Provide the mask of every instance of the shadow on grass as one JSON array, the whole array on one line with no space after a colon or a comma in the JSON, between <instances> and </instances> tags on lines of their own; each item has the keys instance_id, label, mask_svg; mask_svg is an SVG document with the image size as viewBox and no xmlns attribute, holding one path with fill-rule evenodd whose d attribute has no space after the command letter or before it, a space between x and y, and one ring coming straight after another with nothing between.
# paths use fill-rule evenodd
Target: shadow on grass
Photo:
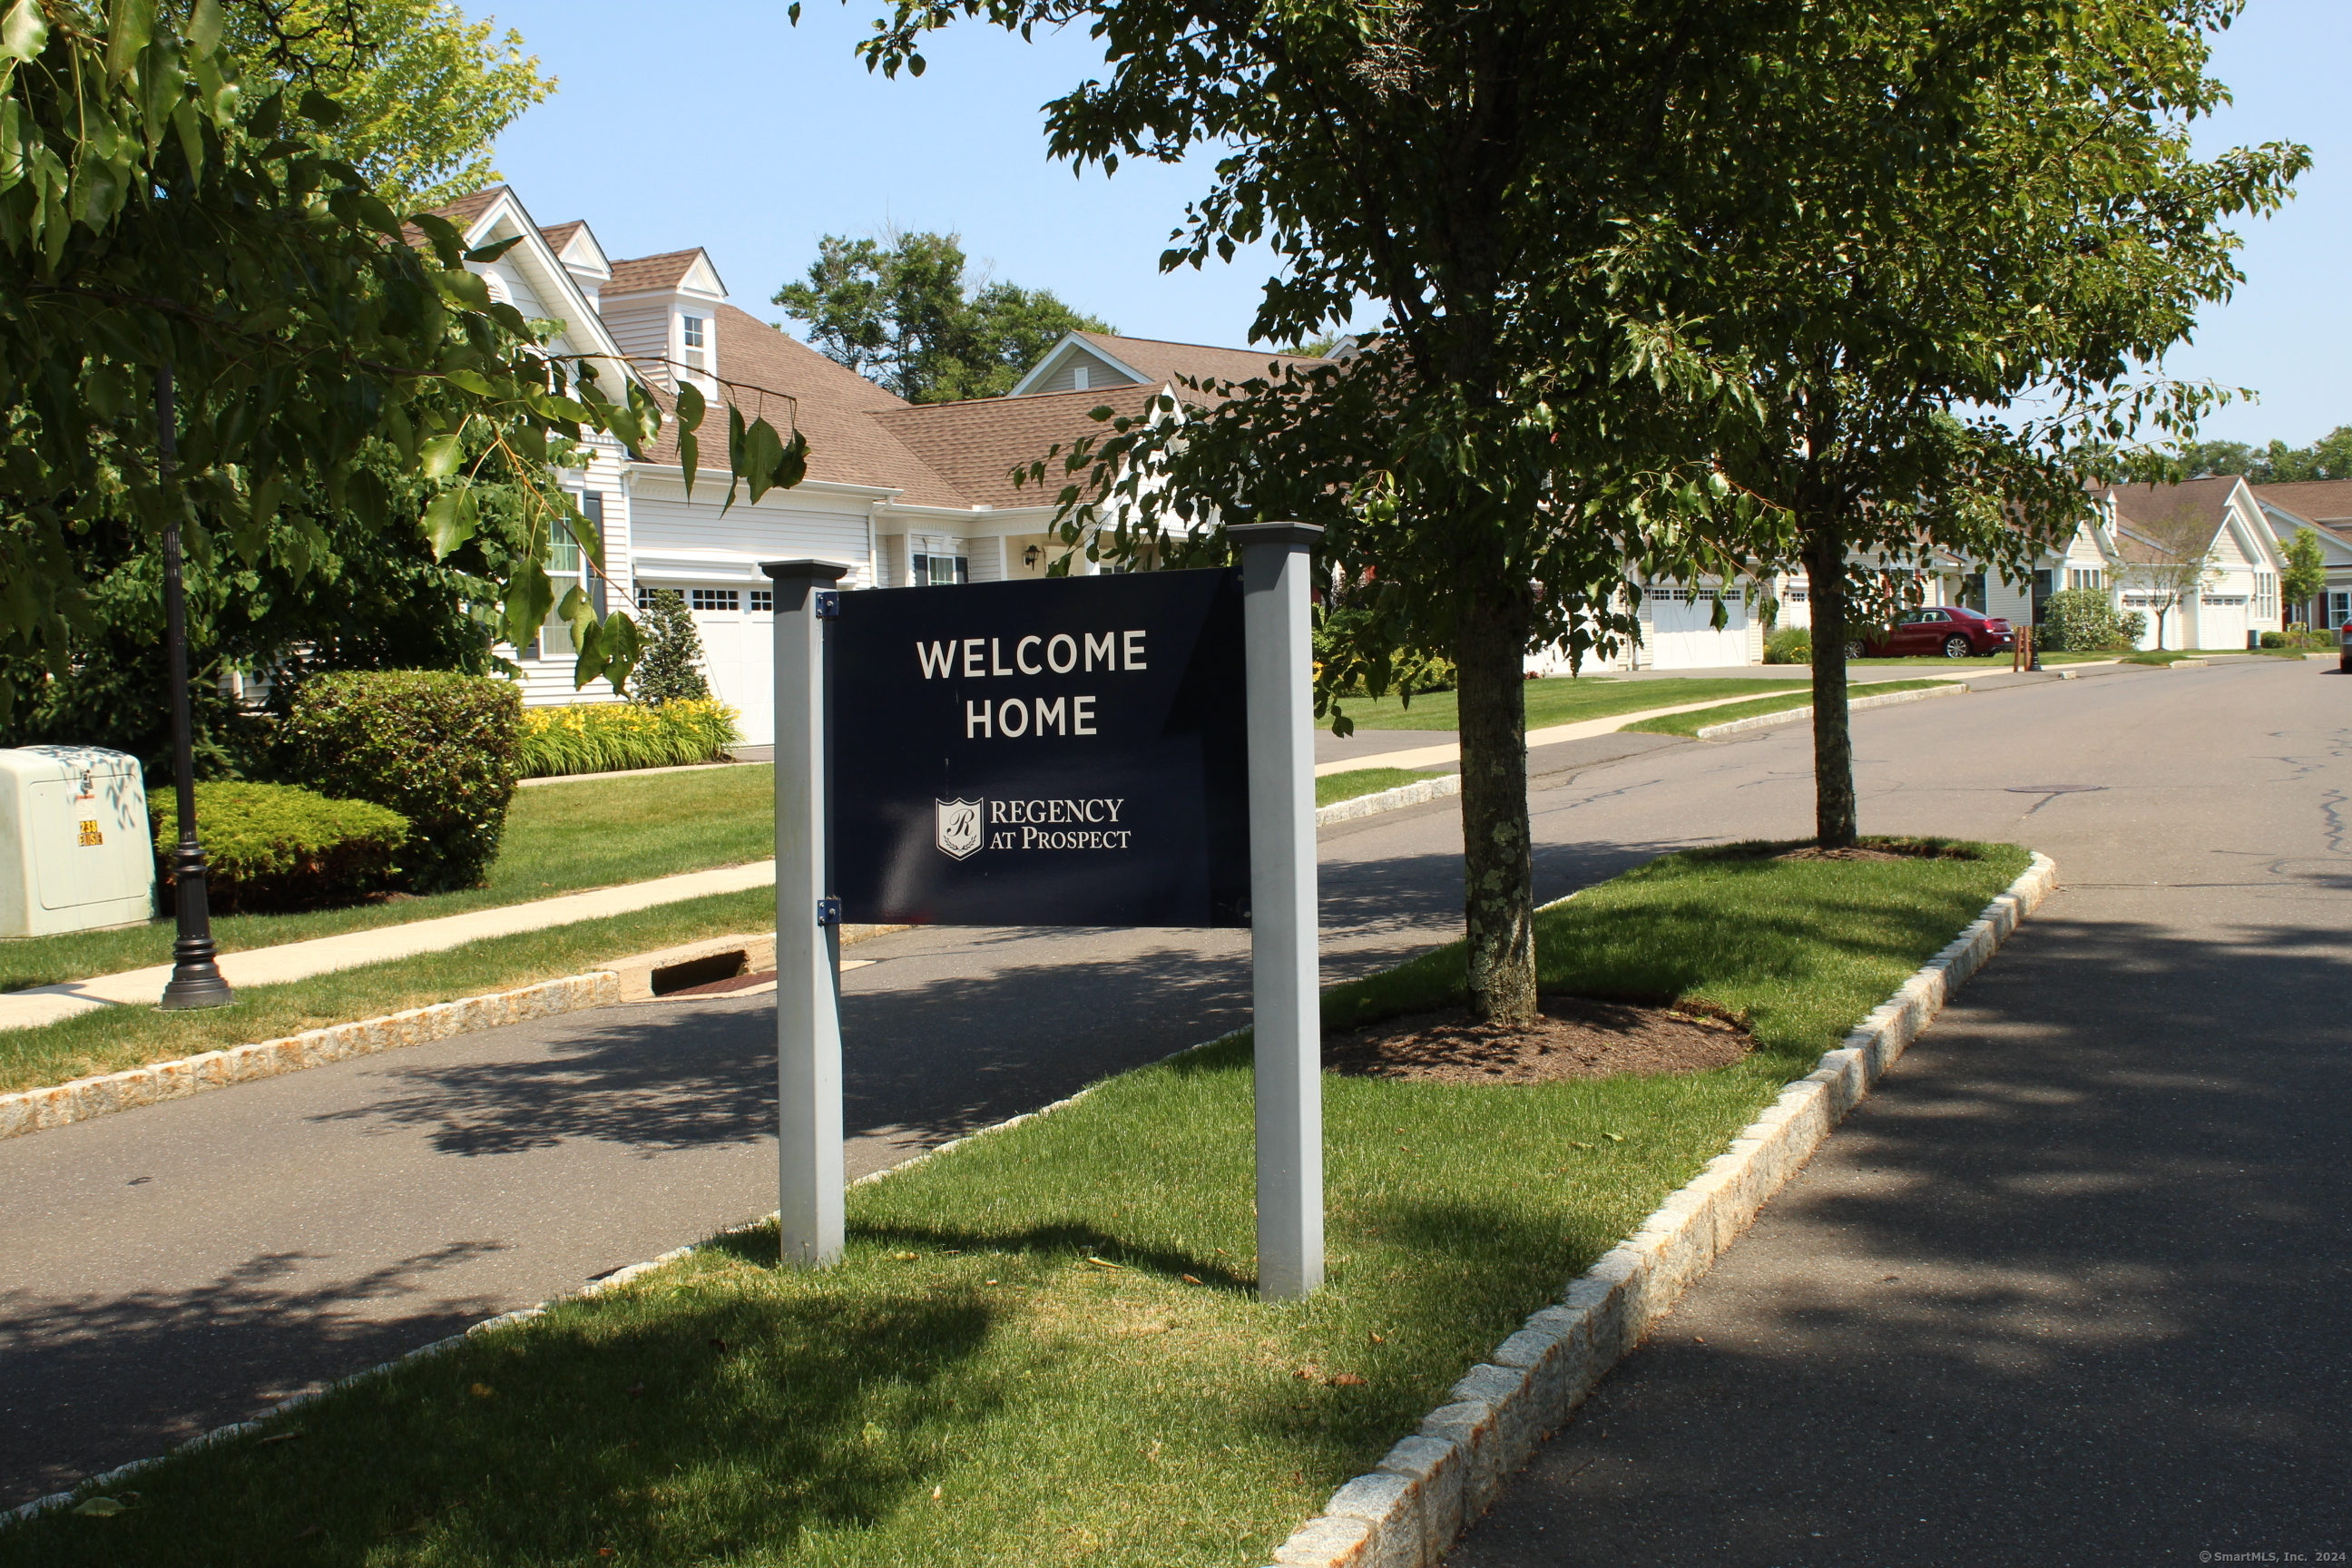
<instances>
[{"instance_id":1,"label":"shadow on grass","mask_svg":"<svg viewBox=\"0 0 2352 1568\"><path fill-rule=\"evenodd\" d=\"M707 1562L790 1547L804 1530L866 1526L909 1504L1004 1405L999 1377L972 1368L999 1313L973 1291L695 1300L667 1289L645 1300L601 1302L339 1394L273 1427L304 1432L302 1440L263 1445L249 1438L192 1457L144 1484L133 1512L102 1521L50 1515L11 1536L17 1561L265 1564L422 1561L503 1565L580 1561ZM95 1529L105 1531L100 1558L87 1555Z\"/></svg>"}]
</instances>

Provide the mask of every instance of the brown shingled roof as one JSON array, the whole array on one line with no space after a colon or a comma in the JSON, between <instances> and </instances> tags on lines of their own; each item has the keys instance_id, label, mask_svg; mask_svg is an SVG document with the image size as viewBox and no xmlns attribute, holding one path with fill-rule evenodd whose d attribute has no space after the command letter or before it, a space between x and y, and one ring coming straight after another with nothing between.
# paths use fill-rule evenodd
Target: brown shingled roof
<instances>
[{"instance_id":1,"label":"brown shingled roof","mask_svg":"<svg viewBox=\"0 0 2352 1568\"><path fill-rule=\"evenodd\" d=\"M674 287L684 278L697 258L705 254L700 247L674 252L611 262L612 279L604 286L605 292L612 295Z\"/></svg>"},{"instance_id":2,"label":"brown shingled roof","mask_svg":"<svg viewBox=\"0 0 2352 1568\"><path fill-rule=\"evenodd\" d=\"M478 218L500 196L509 191L509 186L499 184L459 197L449 203L430 210L434 215L446 218L462 229Z\"/></svg>"},{"instance_id":3,"label":"brown shingled roof","mask_svg":"<svg viewBox=\"0 0 2352 1568\"><path fill-rule=\"evenodd\" d=\"M1044 459L1058 443L1066 449L1081 437L1108 437L1112 426L1089 417L1091 410L1108 404L1122 413L1140 412L1161 387L1156 383L1106 391L1102 389L925 405L901 405L876 415L877 421L972 502L1002 508L1049 506L1070 478L1056 464L1049 468L1045 484L1013 485L1012 468Z\"/></svg>"},{"instance_id":4,"label":"brown shingled roof","mask_svg":"<svg viewBox=\"0 0 2352 1568\"><path fill-rule=\"evenodd\" d=\"M740 384L729 395L749 419L763 416L782 432L795 419L810 441L810 479L897 489L908 504L964 508L973 504L886 428L876 417L907 406L895 395L738 308L722 304L713 312L718 371L727 381ZM698 434L705 480L715 471L723 490L726 467L724 415L713 407ZM645 458L656 464L677 464L676 425L666 419L660 439ZM655 391L666 412L674 405L667 392ZM778 396L761 397L761 391L797 398L797 407Z\"/></svg>"},{"instance_id":5,"label":"brown shingled roof","mask_svg":"<svg viewBox=\"0 0 2352 1568\"><path fill-rule=\"evenodd\" d=\"M2315 480L2251 486L2255 496L2308 521L2335 528L2352 522L2352 480Z\"/></svg>"},{"instance_id":6,"label":"brown shingled roof","mask_svg":"<svg viewBox=\"0 0 2352 1568\"><path fill-rule=\"evenodd\" d=\"M1318 357L1278 354L1268 351L1239 349L1081 331L1076 335L1114 359L1142 373L1154 384L1179 383L1186 379L1237 383L1267 376L1270 364L1309 367L1333 362Z\"/></svg>"},{"instance_id":7,"label":"brown shingled roof","mask_svg":"<svg viewBox=\"0 0 2352 1568\"><path fill-rule=\"evenodd\" d=\"M2134 484L2111 487L2120 522L2165 545L2197 550L2210 543L2222 527L2228 498L2239 481L2235 476L2189 480L2179 484ZM2145 559L2125 549L2126 559Z\"/></svg>"},{"instance_id":8,"label":"brown shingled roof","mask_svg":"<svg viewBox=\"0 0 2352 1568\"><path fill-rule=\"evenodd\" d=\"M564 247L585 225L584 220L574 220L541 227L540 233L551 250L560 255Z\"/></svg>"}]
</instances>

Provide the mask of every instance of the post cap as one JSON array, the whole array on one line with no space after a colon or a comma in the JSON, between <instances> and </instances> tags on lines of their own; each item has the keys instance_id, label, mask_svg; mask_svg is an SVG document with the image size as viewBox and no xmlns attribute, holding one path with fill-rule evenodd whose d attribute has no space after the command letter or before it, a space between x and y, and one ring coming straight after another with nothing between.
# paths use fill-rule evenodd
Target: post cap
<instances>
[{"instance_id":1,"label":"post cap","mask_svg":"<svg viewBox=\"0 0 2352 1568\"><path fill-rule=\"evenodd\" d=\"M773 581L791 581L835 582L848 574L852 567L841 563L812 559L761 562L761 571Z\"/></svg>"},{"instance_id":2,"label":"post cap","mask_svg":"<svg viewBox=\"0 0 2352 1568\"><path fill-rule=\"evenodd\" d=\"M1311 548L1319 542L1325 532L1323 525L1283 521L1230 525L1226 529L1227 535L1242 547L1270 545Z\"/></svg>"}]
</instances>

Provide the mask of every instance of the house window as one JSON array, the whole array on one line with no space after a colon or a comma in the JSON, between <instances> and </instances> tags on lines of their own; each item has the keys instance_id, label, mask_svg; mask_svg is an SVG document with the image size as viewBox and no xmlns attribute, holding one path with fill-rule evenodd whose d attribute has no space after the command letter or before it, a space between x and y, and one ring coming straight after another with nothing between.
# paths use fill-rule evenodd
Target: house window
<instances>
[{"instance_id":1,"label":"house window","mask_svg":"<svg viewBox=\"0 0 2352 1568\"><path fill-rule=\"evenodd\" d=\"M957 585L969 584L969 557L959 554L917 552L912 555L910 585Z\"/></svg>"},{"instance_id":2,"label":"house window","mask_svg":"<svg viewBox=\"0 0 2352 1568\"><path fill-rule=\"evenodd\" d=\"M740 606L740 593L735 589L698 588L690 589L690 609L706 611L737 611Z\"/></svg>"},{"instance_id":3,"label":"house window","mask_svg":"<svg viewBox=\"0 0 2352 1568\"><path fill-rule=\"evenodd\" d=\"M2037 626L2042 622L2044 604L2053 592L2053 570L2042 569L2032 573L2031 595L2032 623Z\"/></svg>"},{"instance_id":4,"label":"house window","mask_svg":"<svg viewBox=\"0 0 2352 1568\"><path fill-rule=\"evenodd\" d=\"M1082 391L1089 389L1090 380L1088 367L1083 363L1078 363L1073 368L1073 389Z\"/></svg>"},{"instance_id":5,"label":"house window","mask_svg":"<svg viewBox=\"0 0 2352 1568\"><path fill-rule=\"evenodd\" d=\"M2328 592L2322 596L2324 608L2325 623L2327 629L2337 629L2352 620L2352 592Z\"/></svg>"},{"instance_id":6,"label":"house window","mask_svg":"<svg viewBox=\"0 0 2352 1568\"><path fill-rule=\"evenodd\" d=\"M1980 572L1962 575L1957 601L1960 605L1983 613L1987 612L1987 592L1986 574Z\"/></svg>"},{"instance_id":7,"label":"house window","mask_svg":"<svg viewBox=\"0 0 2352 1568\"><path fill-rule=\"evenodd\" d=\"M706 347L705 334L706 319L690 316L682 317L684 346L693 350Z\"/></svg>"},{"instance_id":8,"label":"house window","mask_svg":"<svg viewBox=\"0 0 2352 1568\"><path fill-rule=\"evenodd\" d=\"M773 590L749 590L749 609L754 613L772 613L774 605Z\"/></svg>"},{"instance_id":9,"label":"house window","mask_svg":"<svg viewBox=\"0 0 2352 1568\"><path fill-rule=\"evenodd\" d=\"M2275 619L2279 611L2277 597L2277 579L2274 574L2258 572L2254 574L2253 613L2257 619Z\"/></svg>"},{"instance_id":10,"label":"house window","mask_svg":"<svg viewBox=\"0 0 2352 1568\"><path fill-rule=\"evenodd\" d=\"M2105 569L2092 569L2068 568L2068 589L2103 590L2106 587Z\"/></svg>"},{"instance_id":11,"label":"house window","mask_svg":"<svg viewBox=\"0 0 2352 1568\"><path fill-rule=\"evenodd\" d=\"M1784 603L1798 604L1809 603L1809 584L1792 584L1784 589L1782 598Z\"/></svg>"},{"instance_id":12,"label":"house window","mask_svg":"<svg viewBox=\"0 0 2352 1568\"><path fill-rule=\"evenodd\" d=\"M688 374L698 375L708 374L710 365L709 348L708 333L708 319L685 315L681 320L682 356Z\"/></svg>"}]
</instances>

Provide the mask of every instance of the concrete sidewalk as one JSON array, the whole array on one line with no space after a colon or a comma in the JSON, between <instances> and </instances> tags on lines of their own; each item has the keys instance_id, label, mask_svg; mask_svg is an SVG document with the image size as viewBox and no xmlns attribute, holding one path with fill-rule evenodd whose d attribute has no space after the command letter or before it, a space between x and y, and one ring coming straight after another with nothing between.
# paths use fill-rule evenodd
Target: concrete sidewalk
<instances>
[{"instance_id":1,"label":"concrete sidewalk","mask_svg":"<svg viewBox=\"0 0 2352 1568\"><path fill-rule=\"evenodd\" d=\"M687 900L772 885L775 866L770 860L677 875L529 902L225 954L217 962L233 988L283 984L318 974L458 947L471 942L622 914ZM113 1005L154 1005L172 973L170 964L154 966L0 994L0 1030L35 1026Z\"/></svg>"}]
</instances>

